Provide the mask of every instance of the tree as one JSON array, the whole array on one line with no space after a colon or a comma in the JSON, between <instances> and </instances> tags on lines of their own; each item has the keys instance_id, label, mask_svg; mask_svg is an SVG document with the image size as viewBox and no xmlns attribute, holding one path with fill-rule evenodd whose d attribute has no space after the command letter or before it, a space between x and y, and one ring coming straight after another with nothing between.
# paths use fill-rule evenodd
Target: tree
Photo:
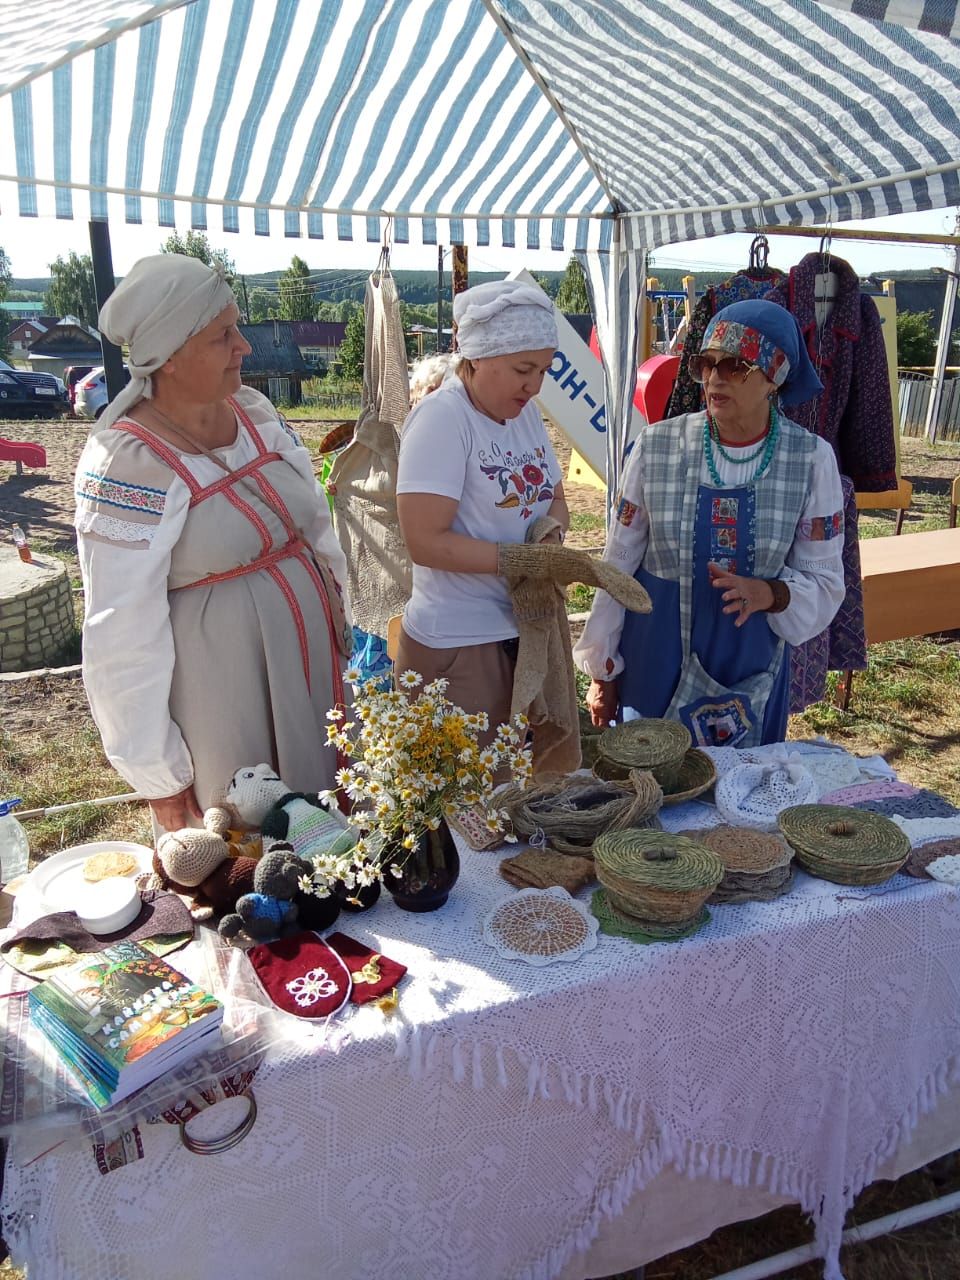
<instances>
[{"instance_id":1,"label":"tree","mask_svg":"<svg viewBox=\"0 0 960 1280\"><path fill-rule=\"evenodd\" d=\"M556 287L545 274L535 274L535 280L537 284L547 296L553 298L556 290Z\"/></svg>"},{"instance_id":2,"label":"tree","mask_svg":"<svg viewBox=\"0 0 960 1280\"><path fill-rule=\"evenodd\" d=\"M342 323L348 323L358 309L362 312L363 308L361 304L351 299L344 299L338 303L337 320Z\"/></svg>"},{"instance_id":3,"label":"tree","mask_svg":"<svg viewBox=\"0 0 960 1280\"><path fill-rule=\"evenodd\" d=\"M249 292L249 318L251 323L264 321L273 318L276 310L276 299L274 294L262 288L257 287Z\"/></svg>"},{"instance_id":4,"label":"tree","mask_svg":"<svg viewBox=\"0 0 960 1280\"><path fill-rule=\"evenodd\" d=\"M363 308L356 308L348 319L345 336L338 352L338 358L344 378L362 380L364 365L365 343L365 316Z\"/></svg>"},{"instance_id":5,"label":"tree","mask_svg":"<svg viewBox=\"0 0 960 1280\"><path fill-rule=\"evenodd\" d=\"M47 313L62 318L70 314L90 326L96 327L98 315L92 263L89 255L79 256L72 250L66 260L59 255L54 263L50 264L51 284L44 297L44 308Z\"/></svg>"},{"instance_id":6,"label":"tree","mask_svg":"<svg viewBox=\"0 0 960 1280\"><path fill-rule=\"evenodd\" d=\"M189 230L184 237L175 231L161 246L161 252L179 254L196 258L203 262L208 266L218 263L222 266L229 282L233 286L236 275L236 266L225 250L213 249L205 233Z\"/></svg>"},{"instance_id":7,"label":"tree","mask_svg":"<svg viewBox=\"0 0 960 1280\"><path fill-rule=\"evenodd\" d=\"M933 326L932 311L918 312L898 311L896 323L897 331L898 363L901 367L928 366L934 363L937 341L937 336Z\"/></svg>"},{"instance_id":8,"label":"tree","mask_svg":"<svg viewBox=\"0 0 960 1280\"><path fill-rule=\"evenodd\" d=\"M10 261L1 245L0 248L0 304L7 299L9 288L12 277L12 271ZM0 311L0 357L8 357L10 348L9 341L9 329L6 312Z\"/></svg>"},{"instance_id":9,"label":"tree","mask_svg":"<svg viewBox=\"0 0 960 1280\"><path fill-rule=\"evenodd\" d=\"M558 289L554 300L558 309L565 314L590 314L590 308L586 280L582 266L574 256L569 261L563 278Z\"/></svg>"},{"instance_id":10,"label":"tree","mask_svg":"<svg viewBox=\"0 0 960 1280\"><path fill-rule=\"evenodd\" d=\"M290 267L279 277L279 318L290 321L303 320L313 320L316 311L310 279L310 271L305 261L294 254Z\"/></svg>"}]
</instances>

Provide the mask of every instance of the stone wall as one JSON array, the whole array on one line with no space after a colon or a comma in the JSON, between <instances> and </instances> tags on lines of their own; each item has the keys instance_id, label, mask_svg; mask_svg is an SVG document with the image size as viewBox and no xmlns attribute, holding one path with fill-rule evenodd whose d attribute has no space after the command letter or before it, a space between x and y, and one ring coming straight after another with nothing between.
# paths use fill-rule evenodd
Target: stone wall
<instances>
[{"instance_id":1,"label":"stone wall","mask_svg":"<svg viewBox=\"0 0 960 1280\"><path fill-rule=\"evenodd\" d=\"M72 645L76 630L72 593L66 565L52 557L34 554L32 563L22 563L14 546L0 544L0 672L24 671L55 664Z\"/></svg>"}]
</instances>

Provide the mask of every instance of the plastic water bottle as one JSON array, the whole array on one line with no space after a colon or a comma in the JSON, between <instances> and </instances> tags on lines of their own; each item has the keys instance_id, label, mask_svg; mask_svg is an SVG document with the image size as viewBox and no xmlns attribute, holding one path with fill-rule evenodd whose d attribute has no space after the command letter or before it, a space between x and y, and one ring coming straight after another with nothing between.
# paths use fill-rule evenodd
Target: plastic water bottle
<instances>
[{"instance_id":1,"label":"plastic water bottle","mask_svg":"<svg viewBox=\"0 0 960 1280\"><path fill-rule=\"evenodd\" d=\"M12 537L17 549L21 561L28 563L32 563L32 555L28 540L22 529L18 524L14 524L11 531Z\"/></svg>"},{"instance_id":2,"label":"plastic water bottle","mask_svg":"<svg viewBox=\"0 0 960 1280\"><path fill-rule=\"evenodd\" d=\"M6 884L27 872L29 863L29 846L26 832L12 812L15 807L23 802L19 798L12 799L0 802L0 883Z\"/></svg>"}]
</instances>

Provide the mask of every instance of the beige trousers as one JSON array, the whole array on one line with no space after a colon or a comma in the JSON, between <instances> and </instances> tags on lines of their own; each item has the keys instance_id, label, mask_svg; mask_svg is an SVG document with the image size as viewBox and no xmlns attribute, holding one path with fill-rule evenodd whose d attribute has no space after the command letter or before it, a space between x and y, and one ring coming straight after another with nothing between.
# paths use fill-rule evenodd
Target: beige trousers
<instances>
[{"instance_id":1,"label":"beige trousers","mask_svg":"<svg viewBox=\"0 0 960 1280\"><path fill-rule=\"evenodd\" d=\"M468 713L487 712L491 730L480 738L481 746L493 739L498 724L509 721L512 696L515 661L500 641L453 648L436 649L420 644L401 629L395 665L396 675L411 669L422 675L425 684L440 677L448 681L447 698Z\"/></svg>"}]
</instances>

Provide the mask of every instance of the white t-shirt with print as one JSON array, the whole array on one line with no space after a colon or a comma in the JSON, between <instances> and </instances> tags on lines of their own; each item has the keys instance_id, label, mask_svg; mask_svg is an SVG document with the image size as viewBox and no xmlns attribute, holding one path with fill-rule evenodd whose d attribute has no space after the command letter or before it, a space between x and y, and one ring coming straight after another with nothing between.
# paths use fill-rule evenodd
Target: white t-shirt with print
<instances>
[{"instance_id":1,"label":"white t-shirt with print","mask_svg":"<svg viewBox=\"0 0 960 1280\"><path fill-rule=\"evenodd\" d=\"M539 412L531 401L518 416L501 425L474 408L460 379L452 378L420 402L407 418L401 439L397 494L427 493L454 499L460 504L450 528L458 533L489 542L523 542L531 521L549 511L561 473ZM413 565L413 592L404 612L404 628L413 639L432 648L450 648L508 639L518 634L506 581L495 575L451 572Z\"/></svg>"}]
</instances>

